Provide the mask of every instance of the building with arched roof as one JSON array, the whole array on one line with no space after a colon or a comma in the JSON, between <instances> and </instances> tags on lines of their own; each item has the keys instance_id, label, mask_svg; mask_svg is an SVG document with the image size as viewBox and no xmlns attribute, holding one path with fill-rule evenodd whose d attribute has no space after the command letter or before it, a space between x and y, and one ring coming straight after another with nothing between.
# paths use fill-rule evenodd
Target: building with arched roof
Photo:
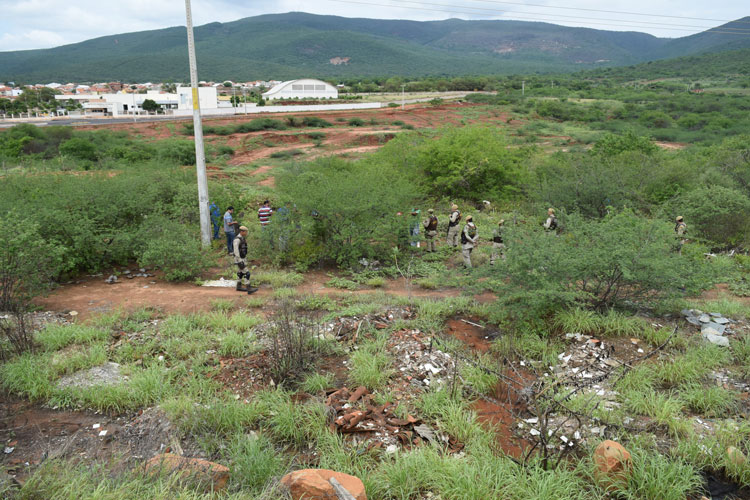
<instances>
[{"instance_id":1,"label":"building with arched roof","mask_svg":"<svg viewBox=\"0 0 750 500\"><path fill-rule=\"evenodd\" d=\"M306 98L323 99L327 98L336 99L338 96L338 91L336 87L332 85L322 81L314 79L301 79L297 80L292 80L283 82L275 86L268 91L262 94L265 99L301 99Z\"/></svg>"}]
</instances>

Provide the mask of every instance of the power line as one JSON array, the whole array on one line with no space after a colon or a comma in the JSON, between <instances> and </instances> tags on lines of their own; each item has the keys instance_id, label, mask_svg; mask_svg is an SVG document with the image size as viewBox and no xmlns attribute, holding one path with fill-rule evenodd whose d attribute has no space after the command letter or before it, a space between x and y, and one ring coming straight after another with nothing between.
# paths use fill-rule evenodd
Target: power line
<instances>
[{"instance_id":1,"label":"power line","mask_svg":"<svg viewBox=\"0 0 750 500\"><path fill-rule=\"evenodd\" d=\"M649 17L661 17L677 19L696 20L700 21L721 22L725 23L734 22L750 24L748 21L737 21L720 19L702 18L656 14L651 14L639 12L632 12L597 9L578 7L560 6L524 3L522 2L512 2L501 0L490 0L494 3L513 5L518 5L526 7L535 7L582 11L606 13L609 14L616 14L631 15Z\"/></svg>"},{"instance_id":2,"label":"power line","mask_svg":"<svg viewBox=\"0 0 750 500\"><path fill-rule=\"evenodd\" d=\"M584 19L608 21L625 22L643 24L650 24L708 29L714 29L716 26L706 26L688 25L668 23L659 23L646 21L634 20L584 17L580 16L569 16L558 14L553 14L530 12L501 10L501 12L517 12L523 14L540 15ZM571 7L565 7L545 6L530 4L524 4L494 0L471 0L469 1L480 2L495 4L507 4L556 8L563 8L571 10L581 10L607 13L610 11L599 11L595 9L579 9ZM684 19L689 19L707 21L714 21L723 22L718 20L693 18L682 18L678 16L664 16L656 14L638 14L628 13L628 15L635 15ZM735 28L722 26L721 29L738 30L750 30L750 27L746 28ZM733 22L750 24L744 21L725 21L728 22ZM475 7L468 7L474 10Z\"/></svg>"},{"instance_id":3,"label":"power line","mask_svg":"<svg viewBox=\"0 0 750 500\"><path fill-rule=\"evenodd\" d=\"M624 22L632 24L622 26L641 27L642 24L654 25L658 27L667 26L671 26L693 28L698 28L704 30L710 30L715 28L712 26L707 26L687 25L667 23L661 23L642 21L635 21L620 19L575 16L519 11L513 11L480 7L466 6L458 6L454 5L406 0L399 0L403 3L407 3L455 8L454 7L493 12L498 12L507 13L512 15L521 14L525 14L535 16L554 16L558 18L562 17L581 20L606 21L612 21L618 23ZM735 30L744 33L750 34L750 28L720 28ZM471 0L477 2L481 1L491 3L496 3L492 0ZM609 23L597 23L600 24L613 25ZM686 31L694 31L692 30L683 30ZM638 23L634 25L631 23Z\"/></svg>"},{"instance_id":4,"label":"power line","mask_svg":"<svg viewBox=\"0 0 750 500\"><path fill-rule=\"evenodd\" d=\"M399 8L435 12L442 12L456 14L462 14L473 15L482 14L479 12L468 12L464 10L452 10L421 7L416 7L350 0L327 0L329 1L341 3L384 7L391 8ZM594 24L608 26L614 26L630 28L653 29L655 26L647 26L630 24L604 23L588 22L582 24ZM704 29L703 32L709 32L723 34L746 35L750 35L750 31L723 31L724 27L720 29ZM505 12L517 20L550 22L554 20L546 19L533 18L519 16L510 11L505 11L497 10L497 12ZM443 4L433 4L404 0L398 0L402 3L412 3L422 5L443 5L455 9L466 8L480 10L492 10L473 7L456 6ZM661 30L695 32L695 29L676 28L660 27ZM555 14L547 14L541 13L535 15L544 16L555 16ZM729 28L732 29L740 29L738 28Z\"/></svg>"}]
</instances>

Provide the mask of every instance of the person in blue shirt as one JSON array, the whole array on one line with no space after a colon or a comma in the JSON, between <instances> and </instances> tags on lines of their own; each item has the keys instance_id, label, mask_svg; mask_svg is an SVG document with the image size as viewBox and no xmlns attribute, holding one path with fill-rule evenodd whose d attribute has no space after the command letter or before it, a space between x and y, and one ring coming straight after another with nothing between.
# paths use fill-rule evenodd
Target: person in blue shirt
<instances>
[{"instance_id":1,"label":"person in blue shirt","mask_svg":"<svg viewBox=\"0 0 750 500\"><path fill-rule=\"evenodd\" d=\"M229 255L233 255L233 243L235 236L235 223L232 215L234 210L233 206L229 206L223 217L224 230L227 240L227 247Z\"/></svg>"},{"instance_id":2,"label":"person in blue shirt","mask_svg":"<svg viewBox=\"0 0 750 500\"><path fill-rule=\"evenodd\" d=\"M213 239L215 240L219 239L219 233L220 223L222 218L221 213L217 205L213 202L211 202L209 207L210 213L213 229Z\"/></svg>"}]
</instances>

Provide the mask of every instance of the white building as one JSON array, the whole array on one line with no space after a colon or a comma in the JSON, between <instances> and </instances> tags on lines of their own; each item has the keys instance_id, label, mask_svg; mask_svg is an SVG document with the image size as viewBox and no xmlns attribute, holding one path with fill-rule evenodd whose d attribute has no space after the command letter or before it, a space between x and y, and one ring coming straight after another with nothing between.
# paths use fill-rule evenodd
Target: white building
<instances>
[{"instance_id":1,"label":"white building","mask_svg":"<svg viewBox=\"0 0 750 500\"><path fill-rule=\"evenodd\" d=\"M81 102L85 114L91 115L112 116L128 115L143 112L142 104L145 100L150 99L160 105L163 110L192 110L193 101L191 87L179 87L176 94L172 93L161 93L157 91L149 91L144 94L137 93L89 94L55 95L56 100L64 101L73 100ZM210 87L200 87L199 92L199 100L201 109L209 110L218 108L216 88Z\"/></svg>"},{"instance_id":2,"label":"white building","mask_svg":"<svg viewBox=\"0 0 750 500\"><path fill-rule=\"evenodd\" d=\"M273 100L282 98L287 99L299 99L306 98L323 99L327 98L334 99L338 98L338 92L337 88L325 82L314 79L301 79L283 82L275 86L268 91L262 94L264 98Z\"/></svg>"}]
</instances>

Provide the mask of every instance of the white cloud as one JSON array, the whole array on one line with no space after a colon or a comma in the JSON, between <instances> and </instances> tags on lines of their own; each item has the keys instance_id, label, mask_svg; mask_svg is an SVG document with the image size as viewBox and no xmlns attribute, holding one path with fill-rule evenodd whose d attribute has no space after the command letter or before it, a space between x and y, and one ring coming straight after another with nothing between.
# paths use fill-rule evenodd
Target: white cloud
<instances>
[{"instance_id":1,"label":"white cloud","mask_svg":"<svg viewBox=\"0 0 750 500\"><path fill-rule=\"evenodd\" d=\"M353 0L345 2L322 0L312 3L308 0L281 0L277 2L214 0L191 0L195 26L217 21L225 22L259 14L298 11L352 17L425 20L445 19L452 17L468 19L522 19L604 29L642 31L665 37L685 36L719 24L721 22L652 17L552 8L562 6L625 12L641 12L662 15L694 17L705 19L736 19L748 14L746 0L729 0L717 5L698 0L613 0L603 3L599 0L567 0L563 3L550 0L509 0L505 3L495 0L412 0L419 3L408 3L404 0ZM185 24L185 5L183 0L130 0L121 2L81 0L74 2L58 0L0 0L0 51L50 47L111 34L154 29ZM665 26L658 23L689 26Z\"/></svg>"}]
</instances>

